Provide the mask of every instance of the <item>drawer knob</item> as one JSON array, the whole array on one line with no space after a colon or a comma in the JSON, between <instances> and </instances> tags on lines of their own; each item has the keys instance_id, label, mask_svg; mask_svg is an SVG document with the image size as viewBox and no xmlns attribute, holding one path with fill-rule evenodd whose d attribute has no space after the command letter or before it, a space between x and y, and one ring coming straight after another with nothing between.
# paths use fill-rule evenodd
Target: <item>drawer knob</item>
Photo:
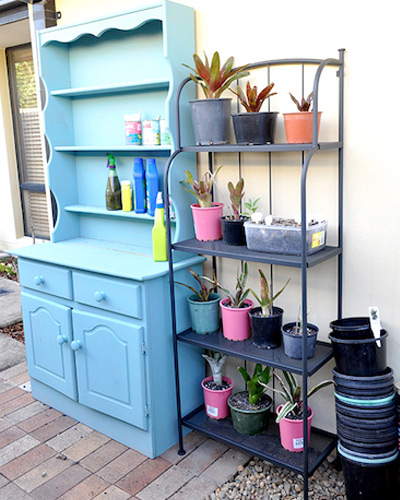
<instances>
[{"instance_id":1,"label":"drawer knob","mask_svg":"<svg viewBox=\"0 0 400 500\"><path fill-rule=\"evenodd\" d=\"M65 335L61 335L61 334L57 336L57 340L58 344L62 345L62 344L67 342L68 340L68 339Z\"/></svg>"},{"instance_id":2,"label":"drawer knob","mask_svg":"<svg viewBox=\"0 0 400 500\"><path fill-rule=\"evenodd\" d=\"M76 340L72 341L70 346L73 351L77 351L82 348L82 344L79 340Z\"/></svg>"},{"instance_id":3,"label":"drawer knob","mask_svg":"<svg viewBox=\"0 0 400 500\"><path fill-rule=\"evenodd\" d=\"M39 286L40 285L44 283L45 281L44 277L39 275L36 275L34 278L34 283Z\"/></svg>"},{"instance_id":4,"label":"drawer knob","mask_svg":"<svg viewBox=\"0 0 400 500\"><path fill-rule=\"evenodd\" d=\"M94 298L97 302L101 302L101 301L105 300L106 296L105 292L101 291L96 291L94 294Z\"/></svg>"}]
</instances>

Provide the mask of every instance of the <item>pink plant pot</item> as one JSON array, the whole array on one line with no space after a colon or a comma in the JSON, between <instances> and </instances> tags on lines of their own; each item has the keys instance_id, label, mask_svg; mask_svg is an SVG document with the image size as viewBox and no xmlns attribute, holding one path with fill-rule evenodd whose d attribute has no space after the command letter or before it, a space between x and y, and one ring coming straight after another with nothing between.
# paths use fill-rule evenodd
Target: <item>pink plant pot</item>
<instances>
[{"instance_id":1,"label":"pink plant pot","mask_svg":"<svg viewBox=\"0 0 400 500\"><path fill-rule=\"evenodd\" d=\"M218 391L207 389L209 388L204 387L204 383L214 378L211 376L204 379L201 384L203 389L204 398L206 414L210 417L216 419L222 419L226 418L229 414L229 407L227 402L232 392L234 385L233 381L227 377L222 377L223 381L230 383L232 385L227 389Z\"/></svg>"},{"instance_id":2,"label":"pink plant pot","mask_svg":"<svg viewBox=\"0 0 400 500\"><path fill-rule=\"evenodd\" d=\"M203 241L214 241L222 238L222 229L221 218L223 214L223 203L212 202L212 207L200 207L199 203L191 205L196 239Z\"/></svg>"},{"instance_id":3,"label":"pink plant pot","mask_svg":"<svg viewBox=\"0 0 400 500\"><path fill-rule=\"evenodd\" d=\"M236 341L242 341L248 339L250 336L250 321L249 312L254 304L251 300L247 299L246 298L245 303L249 307L241 308L234 308L224 305L229 302L229 299L224 299L220 301L220 305L222 313L223 336L229 340Z\"/></svg>"},{"instance_id":4,"label":"pink plant pot","mask_svg":"<svg viewBox=\"0 0 400 500\"><path fill-rule=\"evenodd\" d=\"M299 452L303 451L303 420L292 420L285 417L279 423L281 445L289 451L294 452ZM308 443L310 442L311 422L314 414L313 410L309 408L311 411L311 415L307 418L308 434ZM278 416L283 405L281 405L277 408L277 412Z\"/></svg>"}]
</instances>

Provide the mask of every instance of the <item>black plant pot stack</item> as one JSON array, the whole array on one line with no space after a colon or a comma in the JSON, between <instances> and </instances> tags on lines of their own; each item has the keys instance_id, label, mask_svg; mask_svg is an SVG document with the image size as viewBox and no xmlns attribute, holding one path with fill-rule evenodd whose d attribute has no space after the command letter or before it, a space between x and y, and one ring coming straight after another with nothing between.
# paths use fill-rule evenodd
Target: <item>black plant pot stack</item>
<instances>
[{"instance_id":1,"label":"black plant pot stack","mask_svg":"<svg viewBox=\"0 0 400 500\"><path fill-rule=\"evenodd\" d=\"M397 477L398 471L398 457L399 453L396 402L392 369L386 366L386 342L388 334L382 329L379 341L375 339L369 324L369 318L347 318L331 322L332 333L329 335L333 345L336 367L333 371L333 378L335 385L335 396L338 443L338 450L342 461L347 500L374 500L382 498L395 498L398 493Z\"/></svg>"}]
</instances>

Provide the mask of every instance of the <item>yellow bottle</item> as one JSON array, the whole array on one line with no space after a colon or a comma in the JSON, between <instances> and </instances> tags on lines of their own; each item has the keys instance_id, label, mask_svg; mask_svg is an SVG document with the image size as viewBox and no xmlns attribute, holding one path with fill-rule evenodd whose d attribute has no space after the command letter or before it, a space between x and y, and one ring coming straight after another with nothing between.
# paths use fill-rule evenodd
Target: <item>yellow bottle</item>
<instances>
[{"instance_id":1,"label":"yellow bottle","mask_svg":"<svg viewBox=\"0 0 400 500\"><path fill-rule=\"evenodd\" d=\"M164 218L164 209L162 197L162 193L158 192L156 201L156 205L154 219L154 225L152 230L153 250L153 261L167 261L167 249L166 228Z\"/></svg>"},{"instance_id":2,"label":"yellow bottle","mask_svg":"<svg viewBox=\"0 0 400 500\"><path fill-rule=\"evenodd\" d=\"M122 210L128 212L132 210L132 192L130 182L129 180L123 180L122 182L121 180L122 202Z\"/></svg>"}]
</instances>

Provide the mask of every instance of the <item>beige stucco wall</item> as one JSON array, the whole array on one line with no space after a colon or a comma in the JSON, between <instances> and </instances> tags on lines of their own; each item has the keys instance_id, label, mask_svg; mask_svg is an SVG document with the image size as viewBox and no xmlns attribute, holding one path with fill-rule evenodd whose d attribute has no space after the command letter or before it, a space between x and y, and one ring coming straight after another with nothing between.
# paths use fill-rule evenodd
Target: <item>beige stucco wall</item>
<instances>
[{"instance_id":1,"label":"beige stucco wall","mask_svg":"<svg viewBox=\"0 0 400 500\"><path fill-rule=\"evenodd\" d=\"M323 58L337 56L337 48L345 47L345 137L344 160L345 170L344 209L344 316L366 315L370 305L379 306L383 325L390 333L388 361L395 371L396 380L400 380L400 329L398 324L400 296L400 267L398 255L400 245L399 212L400 166L396 146L398 125L393 113L399 106L397 87L397 17L394 12L394 3L386 0L378 4L370 0L350 2L343 0L325 3L315 0L273 2L254 0L249 5L223 0L180 0L196 9L196 43L198 52L219 50L222 59L234 54L237 64L276 58L297 57ZM329 242L336 242L336 154L322 152L312 163L309 184L309 213L329 220ZM336 317L336 265L332 260L314 268L309 271L309 320L320 326L320 339L327 339L329 321ZM298 158L292 154L273 157L276 166L273 172L273 211L279 215L295 215L299 213ZM147 3L125 0L86 0L57 0L57 9L63 13L59 25L73 23L126 10ZM249 154L244 156L243 169L246 180L246 196L252 198L262 196L264 212L268 210L266 199L268 189L265 159ZM300 294L300 276L297 270L276 268L273 273L279 285L291 276L291 284L277 304L285 309L287 322L296 318ZM287 91L300 94L298 74L277 73L272 76L278 96L273 97L271 108L282 112L293 110ZM336 84L334 75L323 79L320 107L324 112L321 128L321 140L334 137L336 124L335 113L336 101L330 99L331 81ZM334 409L332 392L328 390L313 397L312 405L316 411L315 423L330 429L334 427ZM219 157L215 161L224 165L218 180L218 197L226 199L226 181L237 178L236 160L229 156ZM220 280L228 286L233 285L238 262L226 260L220 263ZM331 364L313 377L312 381L330 377ZM236 360L231 360L227 374L239 381L236 372ZM251 285L257 286L257 264L251 264ZM281 115L278 122L278 140L284 138L283 121ZM261 74L257 81L263 85Z\"/></svg>"}]
</instances>

